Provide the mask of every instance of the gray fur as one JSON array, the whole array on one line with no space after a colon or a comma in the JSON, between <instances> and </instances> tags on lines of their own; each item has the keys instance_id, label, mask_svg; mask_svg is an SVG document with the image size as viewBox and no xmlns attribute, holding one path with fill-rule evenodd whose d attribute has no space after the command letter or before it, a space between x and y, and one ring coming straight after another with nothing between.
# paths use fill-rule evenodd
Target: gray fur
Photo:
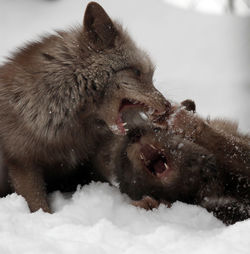
<instances>
[{"instance_id":1,"label":"gray fur","mask_svg":"<svg viewBox=\"0 0 250 254\"><path fill-rule=\"evenodd\" d=\"M42 208L46 211L50 211L47 203L43 178L44 171L56 168L61 164L66 165L63 170L72 170L79 162L87 160L96 145L94 129L90 124L93 119L100 119L112 128L115 123L122 100L123 99L135 100L155 109L158 114L166 112L166 102L164 98L153 86L152 79L154 68L147 54L137 48L129 36L118 23L112 22L101 6L93 2L87 5L83 25L67 31L58 31L57 34L44 37L41 41L31 43L14 54L5 65L0 68L0 138L3 150L4 161L7 165L12 186L16 192L25 197L32 211Z\"/></svg>"}]
</instances>

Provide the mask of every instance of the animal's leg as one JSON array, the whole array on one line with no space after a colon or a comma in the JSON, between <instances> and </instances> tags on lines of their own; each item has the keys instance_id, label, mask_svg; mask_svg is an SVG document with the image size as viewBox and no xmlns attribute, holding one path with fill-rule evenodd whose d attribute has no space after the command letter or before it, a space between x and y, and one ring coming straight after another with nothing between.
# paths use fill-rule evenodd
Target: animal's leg
<instances>
[{"instance_id":1,"label":"animal's leg","mask_svg":"<svg viewBox=\"0 0 250 254\"><path fill-rule=\"evenodd\" d=\"M26 200L31 211L31 212L35 212L41 208L43 211L51 213L51 211L48 204L45 185L44 180L42 174L40 170L31 166L24 165L22 168L16 165L8 164L9 173L9 177L13 188L16 193L22 195Z\"/></svg>"}]
</instances>

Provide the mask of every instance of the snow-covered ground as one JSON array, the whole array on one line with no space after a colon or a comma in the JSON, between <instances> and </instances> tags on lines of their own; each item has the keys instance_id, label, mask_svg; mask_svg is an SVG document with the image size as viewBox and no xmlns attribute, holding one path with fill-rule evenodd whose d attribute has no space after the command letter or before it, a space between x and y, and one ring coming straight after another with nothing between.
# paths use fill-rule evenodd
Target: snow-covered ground
<instances>
[{"instance_id":1,"label":"snow-covered ground","mask_svg":"<svg viewBox=\"0 0 250 254\"><path fill-rule=\"evenodd\" d=\"M157 210L148 212L131 206L128 198L106 184L94 183L77 190L72 196L59 193L51 194L51 203L55 212L52 216L41 211L31 214L24 199L14 194L0 200L0 254L19 253L114 253L216 253L250 253L250 220L227 227L202 208L179 203L170 208L162 206ZM250 131L250 45L250 18L245 17L219 16L206 15L177 9L160 0L104 0L99 1L112 16L120 20L128 29L139 44L149 51L157 65L155 79L157 88L170 98L177 100L192 98L196 101L198 110L202 115L221 116L240 121L241 129ZM45 32L50 32L56 28L64 28L82 21L84 11L87 1L77 0L44 1L40 0L0 0L0 63L16 47L28 40L32 40Z\"/></svg>"},{"instance_id":2,"label":"snow-covered ground","mask_svg":"<svg viewBox=\"0 0 250 254\"><path fill-rule=\"evenodd\" d=\"M53 253L64 254L87 253L91 254L98 253L117 253L135 254L144 253L174 253L179 254L196 253L237 254L242 253L249 254L250 244L249 240L250 226L250 220L226 227L203 209L177 202L171 209L161 205L158 210L148 211L131 206L128 199L120 194L115 188L111 188L107 184L93 183L80 189L72 197L66 197L59 193L54 193L51 198L55 213L51 215L39 211L31 215L23 198L14 194L0 200L0 254L14 253L37 254Z\"/></svg>"}]
</instances>

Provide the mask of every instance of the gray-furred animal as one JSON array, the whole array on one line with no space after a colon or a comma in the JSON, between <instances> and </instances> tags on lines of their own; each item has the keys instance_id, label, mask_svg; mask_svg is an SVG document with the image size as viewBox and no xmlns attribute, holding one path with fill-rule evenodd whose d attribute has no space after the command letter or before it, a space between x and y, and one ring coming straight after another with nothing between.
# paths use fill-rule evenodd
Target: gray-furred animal
<instances>
[{"instance_id":1,"label":"gray-furred animal","mask_svg":"<svg viewBox=\"0 0 250 254\"><path fill-rule=\"evenodd\" d=\"M86 8L83 25L68 31L59 31L54 35L45 37L40 41L31 43L14 54L0 69L0 142L4 160L12 190L23 196L26 200L31 211L35 211L41 208L47 212L51 212L47 200L45 178L50 175L56 176L66 172L74 172L74 168L81 163L85 163L102 141L96 132L96 122L103 121L114 133L123 134L127 132L120 119L120 109L125 105L141 104L148 108L149 115L160 116L167 114L170 105L153 85L152 79L154 68L147 54L136 47L134 43L118 23L112 21L100 5L92 1ZM2 194L8 192L9 188L2 188Z\"/></svg>"}]
</instances>

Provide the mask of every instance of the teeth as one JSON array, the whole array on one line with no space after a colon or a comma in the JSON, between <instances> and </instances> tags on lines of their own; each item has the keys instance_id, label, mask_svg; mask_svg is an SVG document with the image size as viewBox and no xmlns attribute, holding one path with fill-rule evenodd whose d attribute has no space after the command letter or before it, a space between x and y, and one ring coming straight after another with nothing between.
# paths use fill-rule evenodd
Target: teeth
<instances>
[{"instance_id":1,"label":"teeth","mask_svg":"<svg viewBox=\"0 0 250 254\"><path fill-rule=\"evenodd\" d=\"M139 104L139 102L135 100L131 99L129 99L129 102L133 104Z\"/></svg>"},{"instance_id":2,"label":"teeth","mask_svg":"<svg viewBox=\"0 0 250 254\"><path fill-rule=\"evenodd\" d=\"M153 114L155 110L154 109L150 107L147 112L148 112L148 114L152 115Z\"/></svg>"},{"instance_id":3,"label":"teeth","mask_svg":"<svg viewBox=\"0 0 250 254\"><path fill-rule=\"evenodd\" d=\"M155 148L151 143L150 146L150 147L154 149L155 150L157 150L156 146Z\"/></svg>"},{"instance_id":4,"label":"teeth","mask_svg":"<svg viewBox=\"0 0 250 254\"><path fill-rule=\"evenodd\" d=\"M143 160L145 160L145 158L143 154L141 152L140 154L140 158Z\"/></svg>"},{"instance_id":5,"label":"teeth","mask_svg":"<svg viewBox=\"0 0 250 254\"><path fill-rule=\"evenodd\" d=\"M109 126L109 127L114 134L119 135L124 135L124 132L123 134L117 125L113 125Z\"/></svg>"},{"instance_id":6,"label":"teeth","mask_svg":"<svg viewBox=\"0 0 250 254\"><path fill-rule=\"evenodd\" d=\"M168 165L165 163L164 162L164 167L167 169L169 169Z\"/></svg>"},{"instance_id":7,"label":"teeth","mask_svg":"<svg viewBox=\"0 0 250 254\"><path fill-rule=\"evenodd\" d=\"M127 122L125 122L123 123L122 124L124 128L127 124Z\"/></svg>"},{"instance_id":8,"label":"teeth","mask_svg":"<svg viewBox=\"0 0 250 254\"><path fill-rule=\"evenodd\" d=\"M158 121L160 117L157 117L153 119L153 122L157 122Z\"/></svg>"}]
</instances>

